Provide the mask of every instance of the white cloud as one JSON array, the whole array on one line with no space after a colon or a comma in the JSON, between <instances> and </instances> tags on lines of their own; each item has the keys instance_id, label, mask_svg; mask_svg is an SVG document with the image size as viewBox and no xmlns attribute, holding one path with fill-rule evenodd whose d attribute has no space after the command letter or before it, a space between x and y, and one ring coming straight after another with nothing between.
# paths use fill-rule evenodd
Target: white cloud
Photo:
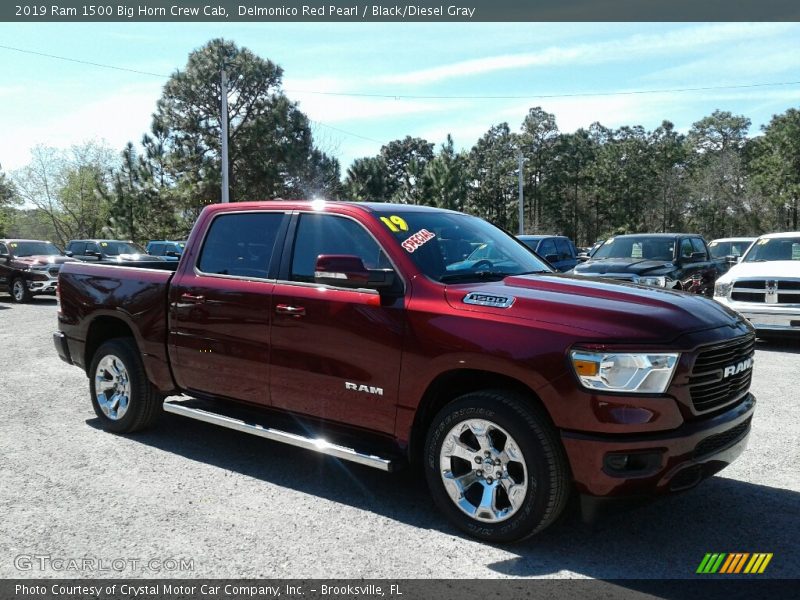
<instances>
[{"instance_id":1,"label":"white cloud","mask_svg":"<svg viewBox=\"0 0 800 600\"><path fill-rule=\"evenodd\" d=\"M474 59L377 78L380 82L389 84L414 85L428 84L446 80L514 69L548 66L562 66L574 64L598 64L617 61L638 60L649 57L667 55L667 53L684 54L704 47L735 43L748 39L770 38L798 28L793 24L776 23L756 24L729 23L688 27L660 34L639 34L616 40L566 46L555 46L529 53L503 55Z\"/></svg>"},{"instance_id":2,"label":"white cloud","mask_svg":"<svg viewBox=\"0 0 800 600\"><path fill-rule=\"evenodd\" d=\"M105 140L112 148L121 150L128 141L138 143L142 135L149 130L152 114L161 91L161 83L120 87L114 93L91 99L82 105L78 103L60 113L50 113L43 119L33 110L3 124L3 142L0 146L0 162L5 170L22 167L30 161L30 149L39 144L64 148L92 139Z\"/></svg>"}]
</instances>

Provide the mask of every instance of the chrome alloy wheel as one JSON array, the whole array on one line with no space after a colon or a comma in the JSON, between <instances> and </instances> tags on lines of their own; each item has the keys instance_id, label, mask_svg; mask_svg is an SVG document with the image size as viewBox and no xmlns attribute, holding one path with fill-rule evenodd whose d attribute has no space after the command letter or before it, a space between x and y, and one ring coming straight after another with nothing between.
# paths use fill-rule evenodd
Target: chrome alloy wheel
<instances>
[{"instance_id":1,"label":"chrome alloy wheel","mask_svg":"<svg viewBox=\"0 0 800 600\"><path fill-rule=\"evenodd\" d=\"M98 404L104 414L111 420L120 420L126 413L129 405L130 395L130 382L127 369L122 361L114 355L106 355L99 361L95 374L95 393Z\"/></svg>"},{"instance_id":2,"label":"chrome alloy wheel","mask_svg":"<svg viewBox=\"0 0 800 600\"><path fill-rule=\"evenodd\" d=\"M520 508L525 499L529 484L527 467L519 446L509 433L493 422L483 419L470 419L459 423L448 432L443 441L440 453L440 474L445 488L450 498L459 509L472 518L482 522L497 523L512 517Z\"/></svg>"},{"instance_id":3,"label":"chrome alloy wheel","mask_svg":"<svg viewBox=\"0 0 800 600\"><path fill-rule=\"evenodd\" d=\"M20 279L16 279L12 286L12 294L16 302L22 302L25 298L26 290L24 281Z\"/></svg>"}]
</instances>

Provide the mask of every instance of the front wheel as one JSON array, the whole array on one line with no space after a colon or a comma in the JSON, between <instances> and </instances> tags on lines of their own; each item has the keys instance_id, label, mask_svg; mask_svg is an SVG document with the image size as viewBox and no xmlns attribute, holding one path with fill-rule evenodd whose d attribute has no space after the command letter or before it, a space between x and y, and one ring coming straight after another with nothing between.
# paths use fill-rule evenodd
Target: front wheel
<instances>
[{"instance_id":1,"label":"front wheel","mask_svg":"<svg viewBox=\"0 0 800 600\"><path fill-rule=\"evenodd\" d=\"M148 379L135 343L131 338L119 338L110 340L101 345L95 353L90 368L90 389L94 411L100 420L104 429L118 433L128 433L143 429L154 423L160 414L162 398Z\"/></svg>"},{"instance_id":2,"label":"front wheel","mask_svg":"<svg viewBox=\"0 0 800 600\"><path fill-rule=\"evenodd\" d=\"M11 295L14 302L19 303L23 303L30 302L32 298L32 295L24 279L20 277L18 277L13 280L11 287Z\"/></svg>"},{"instance_id":3,"label":"front wheel","mask_svg":"<svg viewBox=\"0 0 800 600\"><path fill-rule=\"evenodd\" d=\"M553 523L564 510L569 497L570 481L568 464L557 435L543 411L525 397L505 391L481 391L467 394L444 407L434 419L427 436L425 451L425 469L427 482L435 503L459 528L476 537L489 542L508 542L520 540L543 530Z\"/></svg>"}]
</instances>

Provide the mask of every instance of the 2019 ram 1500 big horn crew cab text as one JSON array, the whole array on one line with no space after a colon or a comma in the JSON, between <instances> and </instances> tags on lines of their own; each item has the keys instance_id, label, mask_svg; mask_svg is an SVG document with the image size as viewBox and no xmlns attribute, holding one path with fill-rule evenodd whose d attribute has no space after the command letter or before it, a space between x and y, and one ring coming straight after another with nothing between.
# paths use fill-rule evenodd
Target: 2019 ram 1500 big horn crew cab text
<instances>
[{"instance_id":1,"label":"2019 ram 1500 big horn crew cab text","mask_svg":"<svg viewBox=\"0 0 800 600\"><path fill-rule=\"evenodd\" d=\"M544 529L556 520L574 491L585 498L652 495L687 489L729 464L745 447L756 400L749 392L754 344L753 328L735 312L709 299L688 294L556 274L517 240L479 218L441 209L390 204L279 201L209 205L198 219L175 271L69 262L61 273L59 329L53 338L61 358L86 370L95 413L107 431L131 432L151 424L162 409L389 471L405 461L422 466L435 503L456 525L482 540L514 541ZM464 266L463 255L484 244L495 247L490 258Z\"/></svg>"}]
</instances>

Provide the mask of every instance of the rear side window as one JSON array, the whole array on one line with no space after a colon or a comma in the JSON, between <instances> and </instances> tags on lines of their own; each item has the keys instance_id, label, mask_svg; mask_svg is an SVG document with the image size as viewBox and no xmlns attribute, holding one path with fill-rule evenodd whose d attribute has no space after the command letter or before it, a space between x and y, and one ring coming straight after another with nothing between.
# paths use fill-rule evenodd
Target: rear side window
<instances>
[{"instance_id":1,"label":"rear side window","mask_svg":"<svg viewBox=\"0 0 800 600\"><path fill-rule=\"evenodd\" d=\"M149 251L149 253L153 255L160 256L164 254L165 248L165 244L151 244Z\"/></svg>"},{"instance_id":2,"label":"rear side window","mask_svg":"<svg viewBox=\"0 0 800 600\"><path fill-rule=\"evenodd\" d=\"M377 242L360 224L348 218L323 214L302 214L298 225L291 268L290 278L294 281L313 282L317 257L324 254L355 255L361 258L366 268L370 269L389 268L390 263Z\"/></svg>"},{"instance_id":3,"label":"rear side window","mask_svg":"<svg viewBox=\"0 0 800 600\"><path fill-rule=\"evenodd\" d=\"M204 273L210 274L260 278L268 278L269 266L276 240L284 218L284 213L257 213L223 214L214 219L206 237L198 264L198 269Z\"/></svg>"},{"instance_id":4,"label":"rear side window","mask_svg":"<svg viewBox=\"0 0 800 600\"><path fill-rule=\"evenodd\" d=\"M8 250L5 244L4 243L0 243L0 254L8 254Z\"/></svg>"},{"instance_id":5,"label":"rear side window","mask_svg":"<svg viewBox=\"0 0 800 600\"><path fill-rule=\"evenodd\" d=\"M86 243L82 242L74 242L70 244L68 249L72 252L77 255L84 255L86 247Z\"/></svg>"}]
</instances>

